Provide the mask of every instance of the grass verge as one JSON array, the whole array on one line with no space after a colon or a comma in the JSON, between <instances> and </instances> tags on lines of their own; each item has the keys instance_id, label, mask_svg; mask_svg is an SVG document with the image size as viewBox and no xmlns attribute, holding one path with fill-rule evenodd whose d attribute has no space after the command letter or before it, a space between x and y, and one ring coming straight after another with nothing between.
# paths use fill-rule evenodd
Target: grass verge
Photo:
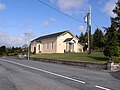
<instances>
[{"instance_id":1,"label":"grass verge","mask_svg":"<svg viewBox=\"0 0 120 90\"><path fill-rule=\"evenodd\" d=\"M55 54L37 54L31 55L31 57L40 58L55 59L67 60L71 60L74 61L72 60L76 61L89 62L102 63L106 63L108 60L108 58L104 56L105 55L101 52L93 52L89 55L88 53L84 52L82 53L69 53Z\"/></svg>"}]
</instances>

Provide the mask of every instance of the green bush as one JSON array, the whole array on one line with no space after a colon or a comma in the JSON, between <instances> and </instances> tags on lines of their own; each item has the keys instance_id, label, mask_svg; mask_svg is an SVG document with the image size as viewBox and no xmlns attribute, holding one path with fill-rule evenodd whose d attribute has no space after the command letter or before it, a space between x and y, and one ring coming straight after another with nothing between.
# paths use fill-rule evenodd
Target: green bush
<instances>
[{"instance_id":1,"label":"green bush","mask_svg":"<svg viewBox=\"0 0 120 90\"><path fill-rule=\"evenodd\" d=\"M104 55L107 56L111 57L114 56L119 56L120 54L120 50L119 46L106 46L104 50Z\"/></svg>"},{"instance_id":2,"label":"green bush","mask_svg":"<svg viewBox=\"0 0 120 90\"><path fill-rule=\"evenodd\" d=\"M114 57L116 56L112 57L112 61L116 62L120 62L120 57Z\"/></svg>"}]
</instances>

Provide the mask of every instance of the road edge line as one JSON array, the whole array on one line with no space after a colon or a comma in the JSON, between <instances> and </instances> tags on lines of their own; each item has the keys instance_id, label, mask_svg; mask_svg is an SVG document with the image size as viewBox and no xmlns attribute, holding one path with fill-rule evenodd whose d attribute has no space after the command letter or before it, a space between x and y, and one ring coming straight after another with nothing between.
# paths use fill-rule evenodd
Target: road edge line
<instances>
[{"instance_id":1,"label":"road edge line","mask_svg":"<svg viewBox=\"0 0 120 90\"><path fill-rule=\"evenodd\" d=\"M98 85L95 85L95 87L100 89L107 90L112 90Z\"/></svg>"},{"instance_id":2,"label":"road edge line","mask_svg":"<svg viewBox=\"0 0 120 90\"><path fill-rule=\"evenodd\" d=\"M14 64L28 68L32 69L46 73L56 76L64 78L70 80L74 81L79 83L86 84L86 82L75 79L69 77L59 74L55 73L45 70L33 67L23 64L15 62L2 59L0 60L4 61Z\"/></svg>"}]
</instances>

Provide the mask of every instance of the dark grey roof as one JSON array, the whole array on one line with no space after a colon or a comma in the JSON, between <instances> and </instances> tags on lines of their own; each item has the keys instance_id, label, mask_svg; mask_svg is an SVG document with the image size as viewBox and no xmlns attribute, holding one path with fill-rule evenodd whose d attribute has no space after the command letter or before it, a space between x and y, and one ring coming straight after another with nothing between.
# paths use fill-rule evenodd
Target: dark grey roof
<instances>
[{"instance_id":1,"label":"dark grey roof","mask_svg":"<svg viewBox=\"0 0 120 90\"><path fill-rule=\"evenodd\" d=\"M85 46L85 43L83 43L79 41L77 42L83 46Z\"/></svg>"},{"instance_id":2,"label":"dark grey roof","mask_svg":"<svg viewBox=\"0 0 120 90\"><path fill-rule=\"evenodd\" d=\"M37 38L31 41L31 42L36 41L38 41L42 39L45 39L53 37L57 37L66 32L69 32L67 31L64 31L56 33L43 36Z\"/></svg>"},{"instance_id":3,"label":"dark grey roof","mask_svg":"<svg viewBox=\"0 0 120 90\"><path fill-rule=\"evenodd\" d=\"M72 40L74 38L68 38L63 42L67 42Z\"/></svg>"}]
</instances>

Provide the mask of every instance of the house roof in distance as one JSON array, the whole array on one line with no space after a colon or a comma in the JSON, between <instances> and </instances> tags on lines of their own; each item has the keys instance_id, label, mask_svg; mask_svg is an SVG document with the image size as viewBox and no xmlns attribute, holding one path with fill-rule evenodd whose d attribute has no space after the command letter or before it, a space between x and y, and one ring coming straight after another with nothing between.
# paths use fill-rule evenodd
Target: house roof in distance
<instances>
[{"instance_id":1,"label":"house roof in distance","mask_svg":"<svg viewBox=\"0 0 120 90\"><path fill-rule=\"evenodd\" d=\"M66 32L70 32L67 30L65 31L60 32L47 35L43 36L41 36L31 41L31 42L36 41L41 39L45 39L53 37L57 37L60 36L60 35L65 33Z\"/></svg>"}]
</instances>

